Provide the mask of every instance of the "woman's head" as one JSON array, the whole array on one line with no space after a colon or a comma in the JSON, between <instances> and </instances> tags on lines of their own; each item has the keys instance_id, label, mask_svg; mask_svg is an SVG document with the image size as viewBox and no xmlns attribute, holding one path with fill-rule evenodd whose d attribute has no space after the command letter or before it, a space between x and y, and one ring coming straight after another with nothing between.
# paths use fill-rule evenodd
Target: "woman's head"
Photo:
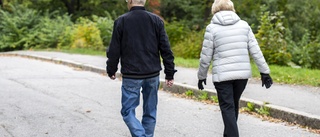
<instances>
[{"instance_id":1,"label":"woman's head","mask_svg":"<svg viewBox=\"0 0 320 137\"><path fill-rule=\"evenodd\" d=\"M214 14L220 11L234 11L235 13L234 5L232 1L230 0L215 0L212 6L212 14Z\"/></svg>"}]
</instances>

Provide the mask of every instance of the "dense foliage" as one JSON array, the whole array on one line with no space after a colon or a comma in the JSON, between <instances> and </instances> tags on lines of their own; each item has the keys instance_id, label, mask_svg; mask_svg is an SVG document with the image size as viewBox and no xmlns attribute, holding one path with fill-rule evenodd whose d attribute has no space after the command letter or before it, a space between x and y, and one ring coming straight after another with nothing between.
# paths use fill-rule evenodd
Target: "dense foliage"
<instances>
[{"instance_id":1,"label":"dense foliage","mask_svg":"<svg viewBox=\"0 0 320 137\"><path fill-rule=\"evenodd\" d=\"M35 48L88 48L98 50L104 50L109 44L113 27L113 21L120 15L128 11L124 0L88 0L84 1L78 0L1 0L0 7L0 51L5 51ZM318 59L320 56L320 22L320 0L234 0L236 11L242 19L247 21L252 27L260 44L262 50L269 64L300 66L308 68L320 68L320 63ZM148 0L146 6L148 10L161 16L164 20L166 24L166 29L175 55L185 58L199 58L204 33L204 29L211 19L211 7L213 0Z\"/></svg>"},{"instance_id":2,"label":"dense foliage","mask_svg":"<svg viewBox=\"0 0 320 137\"><path fill-rule=\"evenodd\" d=\"M75 22L71 21L71 16L64 14L62 15L57 12L53 12L49 13L48 11L41 13L39 11L32 9L19 5L15 6L10 6L10 10L0 10L0 31L0 51L20 50L22 49L39 48L43 49L48 48L88 48L98 50L106 50L104 44L107 45L109 44L112 30L113 26L113 21L110 16L106 17L92 16L90 18L78 18Z\"/></svg>"}]
</instances>

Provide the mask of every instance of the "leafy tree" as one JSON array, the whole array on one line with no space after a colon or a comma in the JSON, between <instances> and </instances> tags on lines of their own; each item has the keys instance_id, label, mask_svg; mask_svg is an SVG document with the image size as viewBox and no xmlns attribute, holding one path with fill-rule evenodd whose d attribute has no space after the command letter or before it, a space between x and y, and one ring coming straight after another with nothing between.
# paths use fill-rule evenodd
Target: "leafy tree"
<instances>
[{"instance_id":1,"label":"leafy tree","mask_svg":"<svg viewBox=\"0 0 320 137\"><path fill-rule=\"evenodd\" d=\"M320 17L320 4L319 0L302 0L304 1L296 0L287 0L287 4L285 5L284 12L285 17L286 15L286 20L285 22L288 27L292 32L293 40L296 42L300 41L302 37L305 33L307 31L309 31L311 36L311 40L315 40L317 35L319 35L319 33L320 23L319 25L320 20L319 15Z\"/></svg>"},{"instance_id":2,"label":"leafy tree","mask_svg":"<svg viewBox=\"0 0 320 137\"><path fill-rule=\"evenodd\" d=\"M31 8L42 12L45 13L44 11L54 12L55 11L60 11L62 16L63 15L67 12L70 16L71 14L74 22L78 17L87 17L89 18L93 16L91 15L103 16L107 16L111 12L114 18L123 13L127 11L127 7L126 6L125 1L113 0L84 0L86 1L80 0L5 0L9 2L7 3L15 4L19 4L29 8Z\"/></svg>"},{"instance_id":3,"label":"leafy tree","mask_svg":"<svg viewBox=\"0 0 320 137\"><path fill-rule=\"evenodd\" d=\"M175 21L181 21L191 28L195 30L200 30L206 26L206 21L208 21L210 13L211 0L201 0L203 1L195 0L174 0L176 1L168 0L161 0L161 4L160 8L161 14L166 20L170 22Z\"/></svg>"},{"instance_id":4,"label":"leafy tree","mask_svg":"<svg viewBox=\"0 0 320 137\"><path fill-rule=\"evenodd\" d=\"M248 22L251 26L254 32L258 32L257 31L259 24L259 19L261 11L260 6L261 8L262 2L262 0L234 0L234 5L236 12L240 17L242 19Z\"/></svg>"},{"instance_id":5,"label":"leafy tree","mask_svg":"<svg viewBox=\"0 0 320 137\"><path fill-rule=\"evenodd\" d=\"M283 17L281 12L277 12L273 14L268 13L270 12L266 12L262 14L261 19L261 24L259 27L258 33L256 35L258 41L262 51L266 59L269 64L284 65L288 65L288 64L291 60L291 55L288 51L287 47L287 43L285 39L285 27L283 27Z\"/></svg>"},{"instance_id":6,"label":"leafy tree","mask_svg":"<svg viewBox=\"0 0 320 137\"><path fill-rule=\"evenodd\" d=\"M259 13L267 11L270 13L274 13L278 11L284 11L284 8L287 2L287 0L233 0L234 4L237 14L244 20L245 20L251 25L254 32L257 32L258 28L258 27L260 24L260 19L259 21L261 14Z\"/></svg>"}]
</instances>

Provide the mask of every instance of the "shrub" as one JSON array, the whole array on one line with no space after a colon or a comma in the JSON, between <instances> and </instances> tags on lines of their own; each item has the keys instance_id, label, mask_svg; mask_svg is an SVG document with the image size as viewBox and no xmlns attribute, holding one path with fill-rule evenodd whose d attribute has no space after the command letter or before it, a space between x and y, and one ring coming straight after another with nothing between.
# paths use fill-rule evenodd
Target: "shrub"
<instances>
[{"instance_id":1,"label":"shrub","mask_svg":"<svg viewBox=\"0 0 320 137\"><path fill-rule=\"evenodd\" d=\"M288 52L287 47L287 42L285 38L285 29L283 26L282 19L285 17L283 17L281 12L277 12L274 14L269 14L269 12L264 12L263 14L262 12L261 21L260 19L261 24L259 28L258 32L256 35L256 37L258 41L262 51L265 57L267 62L270 64L283 65L287 65L291 60L291 54Z\"/></svg>"},{"instance_id":2,"label":"shrub","mask_svg":"<svg viewBox=\"0 0 320 137\"><path fill-rule=\"evenodd\" d=\"M199 32L194 31L185 36L185 39L184 39L176 44L172 49L175 55L180 57L187 58L199 58L200 56L202 45L203 38L204 32L205 31L201 31Z\"/></svg>"},{"instance_id":3,"label":"shrub","mask_svg":"<svg viewBox=\"0 0 320 137\"><path fill-rule=\"evenodd\" d=\"M34 37L31 43L38 48L57 48L59 41L59 35L60 37L63 33L63 32L67 30L66 28L73 25L73 23L71 20L70 16L66 15L60 16L53 15L53 17L47 13L40 21L40 22L35 28L33 31L33 35Z\"/></svg>"},{"instance_id":4,"label":"shrub","mask_svg":"<svg viewBox=\"0 0 320 137\"><path fill-rule=\"evenodd\" d=\"M299 53L296 54L296 58L298 59L298 64L304 67L305 68L320 69L320 60L319 62L320 54L320 43L319 43L315 41L313 42L311 42L304 46L300 48Z\"/></svg>"},{"instance_id":5,"label":"shrub","mask_svg":"<svg viewBox=\"0 0 320 137\"><path fill-rule=\"evenodd\" d=\"M180 22L174 21L170 23L166 23L166 27L165 27L167 32L167 36L168 35L171 46L174 47L179 43L186 40L188 38L187 36L189 35L190 31L185 25Z\"/></svg>"},{"instance_id":6,"label":"shrub","mask_svg":"<svg viewBox=\"0 0 320 137\"><path fill-rule=\"evenodd\" d=\"M320 44L318 39L312 41L311 34L308 32L310 31L306 31L304 35L302 37L300 42L296 44L294 43L290 45L290 51L293 56L292 60L293 62L294 63L301 66L305 68L320 69L320 61L316 58L319 58L320 56Z\"/></svg>"},{"instance_id":7,"label":"shrub","mask_svg":"<svg viewBox=\"0 0 320 137\"><path fill-rule=\"evenodd\" d=\"M96 23L86 18L79 18L79 19L76 24L71 27L67 27L63 34L59 39L59 48L81 48L97 50L103 50L105 49L103 45L102 40L100 36L100 31L96 25Z\"/></svg>"},{"instance_id":8,"label":"shrub","mask_svg":"<svg viewBox=\"0 0 320 137\"><path fill-rule=\"evenodd\" d=\"M72 48L88 48L96 50L101 50L105 49L103 45L102 40L100 36L100 31L96 25L97 24L91 21L91 20L84 18L80 18L75 26L74 35L75 40L72 46ZM83 40L83 44L82 42Z\"/></svg>"},{"instance_id":9,"label":"shrub","mask_svg":"<svg viewBox=\"0 0 320 137\"><path fill-rule=\"evenodd\" d=\"M100 36L103 42L103 45L106 47L108 47L110 43L112 35L113 27L114 23L113 25L114 20L113 22L112 18L110 14L108 14L109 15L108 17L104 17L92 16L94 22L96 22L96 25L97 27L100 31Z\"/></svg>"},{"instance_id":10,"label":"shrub","mask_svg":"<svg viewBox=\"0 0 320 137\"><path fill-rule=\"evenodd\" d=\"M30 46L30 42L31 44L32 35L31 35L34 28L38 23L40 18L40 16L38 12L34 10L26 8L22 6L17 5L17 6L10 5L10 11L8 11L0 10L0 42L0 51L20 50Z\"/></svg>"},{"instance_id":11,"label":"shrub","mask_svg":"<svg viewBox=\"0 0 320 137\"><path fill-rule=\"evenodd\" d=\"M58 36L59 42L57 48L60 49L67 48L65 49L70 49L72 44L74 40L74 36L73 34L74 28L73 24L72 26L67 26L66 28L59 37Z\"/></svg>"}]
</instances>

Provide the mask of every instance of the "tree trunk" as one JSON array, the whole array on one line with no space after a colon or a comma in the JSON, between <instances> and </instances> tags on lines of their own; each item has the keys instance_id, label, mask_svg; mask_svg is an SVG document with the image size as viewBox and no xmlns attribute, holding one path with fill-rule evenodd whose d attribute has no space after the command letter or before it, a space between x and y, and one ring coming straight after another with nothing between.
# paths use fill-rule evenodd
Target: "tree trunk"
<instances>
[{"instance_id":1,"label":"tree trunk","mask_svg":"<svg viewBox=\"0 0 320 137\"><path fill-rule=\"evenodd\" d=\"M204 12L205 12L204 15L204 22L206 22L210 19L211 11L211 4L212 4L211 0L206 0L205 4L206 2L206 6Z\"/></svg>"},{"instance_id":2,"label":"tree trunk","mask_svg":"<svg viewBox=\"0 0 320 137\"><path fill-rule=\"evenodd\" d=\"M77 0L77 11L80 11L81 5L81 4L80 0Z\"/></svg>"},{"instance_id":3,"label":"tree trunk","mask_svg":"<svg viewBox=\"0 0 320 137\"><path fill-rule=\"evenodd\" d=\"M0 0L0 7L3 7L3 3L2 0Z\"/></svg>"},{"instance_id":4,"label":"tree trunk","mask_svg":"<svg viewBox=\"0 0 320 137\"><path fill-rule=\"evenodd\" d=\"M62 1L65 5L68 11L68 14L71 15L75 13L76 0L62 0ZM77 2L81 3L78 1L77 1Z\"/></svg>"}]
</instances>

